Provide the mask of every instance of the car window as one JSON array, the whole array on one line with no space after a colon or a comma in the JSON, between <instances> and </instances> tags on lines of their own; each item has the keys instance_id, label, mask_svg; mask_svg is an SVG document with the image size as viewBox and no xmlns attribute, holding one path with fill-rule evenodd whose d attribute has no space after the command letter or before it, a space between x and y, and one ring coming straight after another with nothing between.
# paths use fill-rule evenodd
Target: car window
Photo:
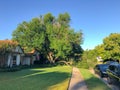
<instances>
[{"instance_id":1,"label":"car window","mask_svg":"<svg viewBox=\"0 0 120 90\"><path fill-rule=\"evenodd\" d=\"M115 67L112 65L110 65L109 68L111 71L115 71Z\"/></svg>"},{"instance_id":2,"label":"car window","mask_svg":"<svg viewBox=\"0 0 120 90\"><path fill-rule=\"evenodd\" d=\"M108 67L108 65L102 65L101 68L102 70L106 70Z\"/></svg>"}]
</instances>

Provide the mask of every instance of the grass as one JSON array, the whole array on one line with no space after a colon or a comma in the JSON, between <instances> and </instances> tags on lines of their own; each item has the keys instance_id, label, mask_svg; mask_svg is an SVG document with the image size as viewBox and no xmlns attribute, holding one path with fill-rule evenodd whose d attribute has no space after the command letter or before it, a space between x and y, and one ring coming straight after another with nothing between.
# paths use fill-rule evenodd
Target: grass
<instances>
[{"instance_id":1,"label":"grass","mask_svg":"<svg viewBox=\"0 0 120 90\"><path fill-rule=\"evenodd\" d=\"M89 90L111 90L105 83L98 78L92 74L91 75L91 71L90 73L87 69L80 69L82 76L83 74L83 78L84 78Z\"/></svg>"},{"instance_id":2,"label":"grass","mask_svg":"<svg viewBox=\"0 0 120 90\"><path fill-rule=\"evenodd\" d=\"M71 74L71 70L72 68L68 66L56 66L58 67L42 68L26 69L20 71L14 72L0 72L0 90L67 90L69 81Z\"/></svg>"}]
</instances>

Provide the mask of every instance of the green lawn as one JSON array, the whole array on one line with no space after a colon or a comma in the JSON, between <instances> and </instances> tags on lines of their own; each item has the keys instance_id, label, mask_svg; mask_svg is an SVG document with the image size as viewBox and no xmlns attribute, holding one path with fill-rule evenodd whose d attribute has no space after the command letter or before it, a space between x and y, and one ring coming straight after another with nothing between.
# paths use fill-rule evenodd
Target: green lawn
<instances>
[{"instance_id":1,"label":"green lawn","mask_svg":"<svg viewBox=\"0 0 120 90\"><path fill-rule=\"evenodd\" d=\"M98 78L92 74L86 69L80 69L81 72L84 78L89 90L112 90L105 84L103 84L105 83Z\"/></svg>"},{"instance_id":2,"label":"green lawn","mask_svg":"<svg viewBox=\"0 0 120 90\"><path fill-rule=\"evenodd\" d=\"M12 72L0 72L0 90L67 90L69 81L71 74L71 70L72 68L68 66L56 66L58 67L42 68L28 69L20 70L22 71Z\"/></svg>"}]
</instances>

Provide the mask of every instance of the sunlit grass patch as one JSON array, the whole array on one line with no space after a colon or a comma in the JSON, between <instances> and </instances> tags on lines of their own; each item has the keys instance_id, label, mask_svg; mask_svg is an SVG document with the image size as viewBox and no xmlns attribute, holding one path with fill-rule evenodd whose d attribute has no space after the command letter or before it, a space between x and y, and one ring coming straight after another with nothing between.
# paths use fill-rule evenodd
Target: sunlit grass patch
<instances>
[{"instance_id":1,"label":"sunlit grass patch","mask_svg":"<svg viewBox=\"0 0 120 90\"><path fill-rule=\"evenodd\" d=\"M80 71L82 74L84 78L89 90L111 90L105 83L98 78L92 74L90 74L92 73L88 71L90 70L84 69L80 69Z\"/></svg>"},{"instance_id":2,"label":"sunlit grass patch","mask_svg":"<svg viewBox=\"0 0 120 90\"><path fill-rule=\"evenodd\" d=\"M47 89L49 90L67 90L69 85L68 86L69 80L70 79L67 79L62 82L58 84L52 86Z\"/></svg>"},{"instance_id":3,"label":"sunlit grass patch","mask_svg":"<svg viewBox=\"0 0 120 90\"><path fill-rule=\"evenodd\" d=\"M42 68L26 69L20 71L14 72L4 72L0 73L0 90L51 90L49 89L58 90L66 90L67 87L68 89L69 78L70 80L71 72L72 68L68 66L56 66L58 67ZM60 88L62 89L57 89Z\"/></svg>"}]
</instances>

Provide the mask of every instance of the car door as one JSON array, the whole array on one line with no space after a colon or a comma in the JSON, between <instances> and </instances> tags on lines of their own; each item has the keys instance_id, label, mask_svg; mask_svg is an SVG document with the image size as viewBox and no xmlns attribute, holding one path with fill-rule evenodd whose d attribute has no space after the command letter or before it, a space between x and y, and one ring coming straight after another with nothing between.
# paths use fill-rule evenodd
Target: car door
<instances>
[{"instance_id":1,"label":"car door","mask_svg":"<svg viewBox=\"0 0 120 90\"><path fill-rule=\"evenodd\" d=\"M109 75L108 73L109 77L113 80L112 81L114 80L114 75L115 77L114 72L115 67L112 65L110 65L108 71Z\"/></svg>"},{"instance_id":2,"label":"car door","mask_svg":"<svg viewBox=\"0 0 120 90\"><path fill-rule=\"evenodd\" d=\"M109 76L111 79L113 84L114 83L118 82L119 78L118 80L117 72L118 72L117 66L113 65L110 65L109 68L110 69Z\"/></svg>"},{"instance_id":3,"label":"car door","mask_svg":"<svg viewBox=\"0 0 120 90\"><path fill-rule=\"evenodd\" d=\"M115 74L114 78L114 82L117 83L118 83L120 79L119 76L119 69L116 65L114 68L114 76Z\"/></svg>"}]
</instances>

